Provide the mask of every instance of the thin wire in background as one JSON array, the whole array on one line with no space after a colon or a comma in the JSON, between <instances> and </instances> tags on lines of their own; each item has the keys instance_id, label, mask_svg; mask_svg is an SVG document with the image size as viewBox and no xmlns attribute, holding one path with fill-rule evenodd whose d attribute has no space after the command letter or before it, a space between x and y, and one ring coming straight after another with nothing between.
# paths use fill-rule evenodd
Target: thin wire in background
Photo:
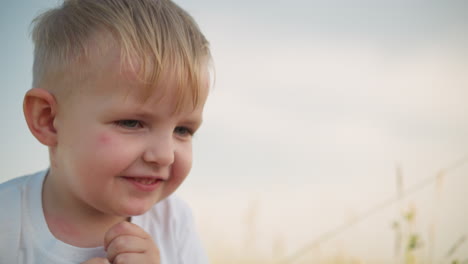
<instances>
[{"instance_id":1,"label":"thin wire in background","mask_svg":"<svg viewBox=\"0 0 468 264\"><path fill-rule=\"evenodd\" d=\"M440 170L435 176L428 177L416 183L405 190L389 199L377 204L359 216L331 230L324 233L291 255L278 262L278 264L290 264L306 253L315 248L319 245L329 240L368 218L376 213L381 211L395 204L409 196L420 191L434 183L441 180L443 177L447 177L448 173L468 163L468 156L467 156Z\"/></svg>"}]
</instances>

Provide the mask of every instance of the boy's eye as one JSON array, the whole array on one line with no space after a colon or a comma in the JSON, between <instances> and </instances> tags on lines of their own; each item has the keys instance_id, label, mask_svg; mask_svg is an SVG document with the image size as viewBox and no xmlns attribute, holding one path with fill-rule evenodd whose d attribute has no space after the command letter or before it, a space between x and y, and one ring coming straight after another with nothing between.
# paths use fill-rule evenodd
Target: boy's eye
<instances>
[{"instance_id":1,"label":"boy's eye","mask_svg":"<svg viewBox=\"0 0 468 264\"><path fill-rule=\"evenodd\" d=\"M116 122L117 125L122 127L131 128L137 128L142 126L140 121L136 120L120 120Z\"/></svg>"},{"instance_id":2,"label":"boy's eye","mask_svg":"<svg viewBox=\"0 0 468 264\"><path fill-rule=\"evenodd\" d=\"M188 136L193 135L193 133L189 128L185 127L177 127L174 129L174 133L175 133L181 136Z\"/></svg>"}]
</instances>

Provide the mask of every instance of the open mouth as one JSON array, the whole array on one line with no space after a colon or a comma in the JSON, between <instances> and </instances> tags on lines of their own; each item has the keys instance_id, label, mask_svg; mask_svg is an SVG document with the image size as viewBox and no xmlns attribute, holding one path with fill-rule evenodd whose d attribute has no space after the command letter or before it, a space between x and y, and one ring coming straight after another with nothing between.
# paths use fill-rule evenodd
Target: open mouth
<instances>
[{"instance_id":1,"label":"open mouth","mask_svg":"<svg viewBox=\"0 0 468 264\"><path fill-rule=\"evenodd\" d=\"M136 182L140 184L147 185L151 185L156 183L160 180L153 178L149 178L133 177L125 177L128 179Z\"/></svg>"},{"instance_id":2,"label":"open mouth","mask_svg":"<svg viewBox=\"0 0 468 264\"><path fill-rule=\"evenodd\" d=\"M159 188L159 187L163 181L162 179L149 177L121 177L124 179L133 186L137 188L139 190L147 192L151 192Z\"/></svg>"}]
</instances>

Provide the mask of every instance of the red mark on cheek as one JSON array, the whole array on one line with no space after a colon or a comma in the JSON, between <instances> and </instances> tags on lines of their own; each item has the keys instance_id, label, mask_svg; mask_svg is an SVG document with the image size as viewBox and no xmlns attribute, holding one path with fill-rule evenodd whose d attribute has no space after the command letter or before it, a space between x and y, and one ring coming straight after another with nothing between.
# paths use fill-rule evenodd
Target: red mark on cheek
<instances>
[{"instance_id":1,"label":"red mark on cheek","mask_svg":"<svg viewBox=\"0 0 468 264\"><path fill-rule=\"evenodd\" d=\"M99 137L98 142L99 140L99 143L108 145L109 144L111 143L111 137L109 135L105 134L101 134Z\"/></svg>"}]
</instances>

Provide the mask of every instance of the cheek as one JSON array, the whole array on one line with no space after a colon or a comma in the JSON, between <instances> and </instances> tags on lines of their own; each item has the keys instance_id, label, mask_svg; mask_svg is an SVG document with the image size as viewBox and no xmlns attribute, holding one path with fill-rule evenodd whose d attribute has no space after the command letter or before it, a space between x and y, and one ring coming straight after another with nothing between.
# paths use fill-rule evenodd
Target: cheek
<instances>
[{"instance_id":1,"label":"cheek","mask_svg":"<svg viewBox=\"0 0 468 264\"><path fill-rule=\"evenodd\" d=\"M102 133L98 135L97 144L105 146L107 145L111 145L112 141L112 136L110 134L106 133Z\"/></svg>"},{"instance_id":2,"label":"cheek","mask_svg":"<svg viewBox=\"0 0 468 264\"><path fill-rule=\"evenodd\" d=\"M88 191L87 195L91 195L96 192L101 193L95 188L101 189L105 186L112 187L109 183L113 181L114 177L118 175L133 163L137 157L137 148L131 145L130 138L108 131L103 132L97 132L76 145L80 148L80 154L75 160L75 168L80 176L80 186Z\"/></svg>"},{"instance_id":3,"label":"cheek","mask_svg":"<svg viewBox=\"0 0 468 264\"><path fill-rule=\"evenodd\" d=\"M191 145L187 146L185 146L176 152L175 162L175 166L173 168L173 175L178 183L179 184L184 180L189 173L191 169L192 165L192 152Z\"/></svg>"},{"instance_id":4,"label":"cheek","mask_svg":"<svg viewBox=\"0 0 468 264\"><path fill-rule=\"evenodd\" d=\"M94 135L91 139L81 144L84 151L81 152L81 159L88 170L103 172L104 169L109 172L122 169L122 167L128 166L135 159L136 151L135 147L130 144L129 140L115 133L109 132L102 132Z\"/></svg>"},{"instance_id":5,"label":"cheek","mask_svg":"<svg viewBox=\"0 0 468 264\"><path fill-rule=\"evenodd\" d=\"M135 144L135 142L132 142L130 138L114 133L109 132L105 132L98 135L97 140L95 143L95 152L96 158L105 164L108 164L112 166L115 166L119 164L124 165L129 163L133 161L138 150L138 148Z\"/></svg>"}]
</instances>

